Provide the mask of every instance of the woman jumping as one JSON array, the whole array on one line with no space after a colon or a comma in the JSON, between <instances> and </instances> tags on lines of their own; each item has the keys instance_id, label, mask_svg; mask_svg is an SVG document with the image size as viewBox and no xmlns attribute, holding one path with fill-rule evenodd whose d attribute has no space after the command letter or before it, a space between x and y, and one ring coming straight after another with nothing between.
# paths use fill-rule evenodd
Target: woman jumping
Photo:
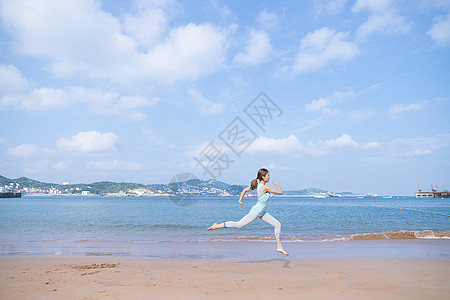
<instances>
[{"instance_id":1,"label":"woman jumping","mask_svg":"<svg viewBox=\"0 0 450 300\"><path fill-rule=\"evenodd\" d=\"M258 202L251 208L250 212L239 221L238 222L230 221L218 224L216 222L206 230L213 230L223 228L241 228L249 224L258 218L266 222L274 227L275 235L277 243L277 251L285 255L289 255L283 248L281 241L281 223L268 213L265 212L269 197L270 197L270 193L281 195L282 191L278 183L274 180L273 183L277 188L277 190L271 188L266 185L270 180L269 171L263 168L258 171L256 179L252 181L250 187L245 188L240 195L239 202L240 206L243 206L242 200L246 192L256 189L257 190Z\"/></svg>"}]
</instances>

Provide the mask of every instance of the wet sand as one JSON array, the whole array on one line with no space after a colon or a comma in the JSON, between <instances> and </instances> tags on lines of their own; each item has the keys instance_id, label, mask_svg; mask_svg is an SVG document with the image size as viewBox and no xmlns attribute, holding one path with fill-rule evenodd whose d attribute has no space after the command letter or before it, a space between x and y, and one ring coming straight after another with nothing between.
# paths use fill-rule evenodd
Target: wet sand
<instances>
[{"instance_id":1,"label":"wet sand","mask_svg":"<svg viewBox=\"0 0 450 300\"><path fill-rule=\"evenodd\" d=\"M275 240L257 241L178 242L172 241L149 243L109 242L105 241L87 241L71 243L54 241L55 242L28 242L5 244L0 244L0 257L55 256L75 257L82 256L107 256L150 259L179 259L194 260L198 259L217 260L278 259L282 254L275 252L276 244ZM286 251L290 253L290 258L450 258L450 239L377 239L375 240L361 240L322 242L294 242L284 241L283 244Z\"/></svg>"},{"instance_id":2,"label":"wet sand","mask_svg":"<svg viewBox=\"0 0 450 300\"><path fill-rule=\"evenodd\" d=\"M0 299L6 299L251 299L267 299L276 297L282 299L446 299L450 293L450 258L293 258L281 256L277 259L257 260L166 260L122 258L116 257L44 257L0 258Z\"/></svg>"}]
</instances>

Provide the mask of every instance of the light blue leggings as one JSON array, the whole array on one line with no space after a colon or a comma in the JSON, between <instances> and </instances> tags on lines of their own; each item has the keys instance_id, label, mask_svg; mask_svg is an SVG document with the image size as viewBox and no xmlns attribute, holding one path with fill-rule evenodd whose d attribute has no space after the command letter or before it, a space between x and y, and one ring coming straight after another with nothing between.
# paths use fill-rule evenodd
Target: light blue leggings
<instances>
[{"instance_id":1,"label":"light blue leggings","mask_svg":"<svg viewBox=\"0 0 450 300\"><path fill-rule=\"evenodd\" d=\"M244 216L241 220L237 222L231 221L224 222L224 227L227 228L241 228L249 224L255 220L257 218L259 218L274 227L274 233L276 238L279 239L281 235L281 223L276 219L268 213L266 213L261 217L260 217L255 214L251 212L248 213L248 214Z\"/></svg>"}]
</instances>

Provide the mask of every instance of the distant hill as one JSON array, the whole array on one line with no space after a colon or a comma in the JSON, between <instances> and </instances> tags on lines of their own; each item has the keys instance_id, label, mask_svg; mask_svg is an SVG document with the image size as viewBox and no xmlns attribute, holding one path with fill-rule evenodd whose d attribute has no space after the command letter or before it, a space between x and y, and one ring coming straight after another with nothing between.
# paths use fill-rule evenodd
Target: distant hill
<instances>
[{"instance_id":1,"label":"distant hill","mask_svg":"<svg viewBox=\"0 0 450 300\"><path fill-rule=\"evenodd\" d=\"M51 188L52 184L42 182L30 179L25 177L21 177L16 179L10 179L0 175L0 185L1 187L10 185L10 183L14 183L14 184L18 183L20 186L20 188L26 187L39 188L46 189Z\"/></svg>"},{"instance_id":2,"label":"distant hill","mask_svg":"<svg viewBox=\"0 0 450 300\"><path fill-rule=\"evenodd\" d=\"M80 194L84 191L88 191L91 194L97 194L126 193L130 191L139 189L150 193L175 193L181 189L186 188L197 191L202 194L215 195L226 193L233 195L239 195L246 186L242 185L231 185L221 181L212 179L208 180L192 179L185 182L180 182L177 184L152 184L146 185L138 183L114 182L106 181L96 182L88 184L64 184L46 183L23 177L15 179L10 179L0 175L0 187L9 186L12 182L14 185L19 184L19 189L34 189L34 192L40 192L44 193L56 190L63 194ZM328 191L316 188L309 188L301 190L291 190L283 191L283 195L306 195L328 193ZM351 194L349 191L341 194Z\"/></svg>"},{"instance_id":3,"label":"distant hill","mask_svg":"<svg viewBox=\"0 0 450 300\"><path fill-rule=\"evenodd\" d=\"M283 194L288 195L308 195L315 194L328 193L328 191L316 188L306 188L308 189L299 190L295 190L283 191Z\"/></svg>"},{"instance_id":4,"label":"distant hill","mask_svg":"<svg viewBox=\"0 0 450 300\"><path fill-rule=\"evenodd\" d=\"M240 195L240 194L242 191L246 186L238 185L231 185L227 187L226 192L230 193L232 195Z\"/></svg>"},{"instance_id":5,"label":"distant hill","mask_svg":"<svg viewBox=\"0 0 450 300\"><path fill-rule=\"evenodd\" d=\"M169 192L173 192L181 188L189 188L201 191L202 194L217 194L228 193L232 195L239 195L246 186L235 185L231 185L224 182L212 179L209 180L191 179L184 182L170 183L165 186L169 189ZM164 185L157 185L158 186L164 188ZM148 185L154 188L156 185Z\"/></svg>"},{"instance_id":6,"label":"distant hill","mask_svg":"<svg viewBox=\"0 0 450 300\"><path fill-rule=\"evenodd\" d=\"M151 188L143 184L135 183L113 182L106 181L98 182L87 184L63 184L47 183L38 181L24 177L22 177L15 179L10 179L0 175L0 187L7 186L11 183L15 184L19 184L19 189L30 189L47 191L54 190L58 190L64 193L81 194L82 191L87 191L91 194L96 194L117 193L121 191L125 191L139 189L152 190Z\"/></svg>"}]
</instances>

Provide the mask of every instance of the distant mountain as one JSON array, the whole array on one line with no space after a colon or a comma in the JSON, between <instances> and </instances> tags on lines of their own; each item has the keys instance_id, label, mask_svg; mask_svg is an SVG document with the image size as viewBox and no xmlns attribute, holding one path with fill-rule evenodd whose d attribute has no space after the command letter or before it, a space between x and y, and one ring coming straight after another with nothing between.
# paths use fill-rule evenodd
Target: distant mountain
<instances>
[{"instance_id":1,"label":"distant mountain","mask_svg":"<svg viewBox=\"0 0 450 300\"><path fill-rule=\"evenodd\" d=\"M45 189L49 188L53 185L51 184L42 182L30 179L25 177L21 177L16 179L10 179L0 175L0 187L7 186L9 186L11 182L12 183L16 184L17 182L20 186L20 188L26 187L39 188Z\"/></svg>"},{"instance_id":2,"label":"distant mountain","mask_svg":"<svg viewBox=\"0 0 450 300\"><path fill-rule=\"evenodd\" d=\"M84 191L94 194L127 193L134 190L141 190L151 194L156 193L163 193L170 194L179 192L185 189L192 192L193 190L201 194L214 195L224 194L239 195L246 186L242 185L231 185L221 181L212 179L208 180L193 179L183 182L164 184L152 184L146 185L138 183L114 182L106 181L96 182L88 184L64 184L46 183L23 177L15 179L10 179L0 175L0 187L9 186L12 182L14 185L19 184L19 189L42 193L58 191L63 194L80 194ZM297 195L326 194L328 191L316 188L309 188L301 190L291 190L283 191L283 195ZM351 194L350 192L340 194Z\"/></svg>"},{"instance_id":3,"label":"distant mountain","mask_svg":"<svg viewBox=\"0 0 450 300\"><path fill-rule=\"evenodd\" d=\"M227 187L226 192L230 193L232 195L239 195L243 192L241 191L247 186L237 185L231 185Z\"/></svg>"},{"instance_id":4,"label":"distant mountain","mask_svg":"<svg viewBox=\"0 0 450 300\"><path fill-rule=\"evenodd\" d=\"M152 189L145 185L137 183L111 182L105 181L88 184L63 184L47 183L38 181L24 177L22 177L15 179L10 179L0 175L0 187L8 186L12 183L14 184L19 184L19 189L22 190L26 189L30 190L34 190L34 192L45 191L58 190L63 193L81 194L83 190L92 194L96 194L117 193L121 191L125 192L129 190L142 189L151 191Z\"/></svg>"},{"instance_id":5,"label":"distant mountain","mask_svg":"<svg viewBox=\"0 0 450 300\"><path fill-rule=\"evenodd\" d=\"M354 193L350 192L339 192L336 194L344 195L342 196L349 195L354 195Z\"/></svg>"},{"instance_id":6,"label":"distant mountain","mask_svg":"<svg viewBox=\"0 0 450 300\"><path fill-rule=\"evenodd\" d=\"M306 195L328 193L328 191L316 188L306 188L308 189L299 190L295 190L283 191L283 194L288 195Z\"/></svg>"},{"instance_id":7,"label":"distant mountain","mask_svg":"<svg viewBox=\"0 0 450 300\"><path fill-rule=\"evenodd\" d=\"M232 195L239 195L246 186L235 185L231 185L224 182L212 179L209 180L191 179L183 182L170 183L166 185L170 192L175 192L180 189L193 189L198 191L203 194L219 194L228 193ZM164 189L164 185L148 185L153 188L157 186L161 189Z\"/></svg>"},{"instance_id":8,"label":"distant mountain","mask_svg":"<svg viewBox=\"0 0 450 300\"><path fill-rule=\"evenodd\" d=\"M184 184L201 188L206 187L210 188L214 188L223 190L227 188L229 184L219 181L212 179L208 180L192 179L191 179L184 182L179 182L176 184ZM175 183L170 183L167 185L171 186Z\"/></svg>"}]
</instances>

